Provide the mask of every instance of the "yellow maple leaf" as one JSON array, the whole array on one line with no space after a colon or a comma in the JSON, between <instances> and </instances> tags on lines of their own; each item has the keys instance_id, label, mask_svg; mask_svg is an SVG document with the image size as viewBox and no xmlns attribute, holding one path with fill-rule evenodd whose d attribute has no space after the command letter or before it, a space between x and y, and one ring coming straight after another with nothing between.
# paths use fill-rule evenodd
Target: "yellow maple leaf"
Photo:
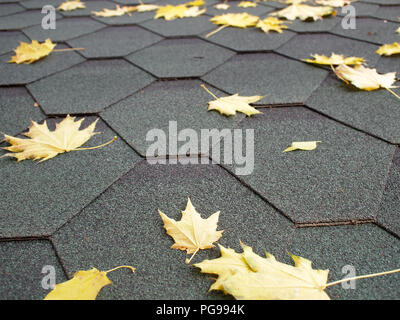
<instances>
[{"instance_id":1,"label":"yellow maple leaf","mask_svg":"<svg viewBox=\"0 0 400 320\"><path fill-rule=\"evenodd\" d=\"M92 11L91 13L94 15L102 17L110 17L121 16L126 14L130 14L131 12L136 11L136 7L134 6L122 6L122 7L118 5L117 4L115 9L109 9L105 8L101 11Z\"/></svg>"},{"instance_id":2,"label":"yellow maple leaf","mask_svg":"<svg viewBox=\"0 0 400 320\"><path fill-rule=\"evenodd\" d=\"M335 7L343 7L352 3L354 1L352 0L316 0L316 3L320 5Z\"/></svg>"},{"instance_id":3,"label":"yellow maple leaf","mask_svg":"<svg viewBox=\"0 0 400 320\"><path fill-rule=\"evenodd\" d=\"M395 42L391 44L385 44L380 47L376 52L377 53L380 55L383 55L390 56L394 54L399 54L400 52L400 43L396 42Z\"/></svg>"},{"instance_id":4,"label":"yellow maple leaf","mask_svg":"<svg viewBox=\"0 0 400 320\"><path fill-rule=\"evenodd\" d=\"M184 17L196 17L206 12L206 8L202 9L201 9L197 6L193 6L189 8L185 11Z\"/></svg>"},{"instance_id":5,"label":"yellow maple leaf","mask_svg":"<svg viewBox=\"0 0 400 320\"><path fill-rule=\"evenodd\" d=\"M159 5L145 4L141 4L136 6L135 7L137 12L144 12L153 11L157 10L160 6Z\"/></svg>"},{"instance_id":6,"label":"yellow maple leaf","mask_svg":"<svg viewBox=\"0 0 400 320\"><path fill-rule=\"evenodd\" d=\"M229 9L230 5L229 5L226 3L221 3L214 5L214 9L215 8L219 10L225 10Z\"/></svg>"},{"instance_id":7,"label":"yellow maple leaf","mask_svg":"<svg viewBox=\"0 0 400 320\"><path fill-rule=\"evenodd\" d=\"M206 260L200 263L193 265L200 268L202 273L218 274L218 279L209 290L222 290L238 299L265 300L282 299L286 300L295 299L315 299L328 300L329 296L324 291L327 282L329 270L316 270L312 268L311 261L297 256L291 255L295 265L293 266L278 262L273 255L266 253L266 258L262 258L253 252L252 248L241 243L243 253L239 254L231 249L227 249L220 246L221 250L221 257L213 260Z\"/></svg>"},{"instance_id":8,"label":"yellow maple leaf","mask_svg":"<svg viewBox=\"0 0 400 320\"><path fill-rule=\"evenodd\" d=\"M172 249L186 250L188 254L193 254L189 260L186 259L186 263L189 263L195 254L201 249L206 249L214 247L213 243L220 239L224 230L216 231L220 212L216 212L206 219L202 219L199 213L195 209L189 198L187 204L187 205L184 211L182 211L182 217L180 221L176 221L168 217L162 212L159 209L158 211L164 223L164 227L168 235L169 235L173 238L175 242L171 247Z\"/></svg>"},{"instance_id":9,"label":"yellow maple leaf","mask_svg":"<svg viewBox=\"0 0 400 320\"><path fill-rule=\"evenodd\" d=\"M283 151L283 152L287 152L297 150L301 150L308 151L313 150L317 148L317 143L321 143L321 141L305 141L303 142L292 142L291 146L290 146Z\"/></svg>"},{"instance_id":10,"label":"yellow maple leaf","mask_svg":"<svg viewBox=\"0 0 400 320\"><path fill-rule=\"evenodd\" d=\"M203 0L196 0L186 3L187 6L203 6L205 5L205 1Z\"/></svg>"},{"instance_id":11,"label":"yellow maple leaf","mask_svg":"<svg viewBox=\"0 0 400 320\"><path fill-rule=\"evenodd\" d=\"M44 300L95 300L100 290L105 286L112 283L107 276L108 273L120 268L128 268L134 273L135 268L128 266L120 266L107 271L100 271L95 268L88 270L80 270L75 273L72 279L69 280L62 283L57 284L53 290L47 294Z\"/></svg>"},{"instance_id":12,"label":"yellow maple leaf","mask_svg":"<svg viewBox=\"0 0 400 320\"><path fill-rule=\"evenodd\" d=\"M392 85L396 82L396 73L392 72L384 74L377 73L376 69L368 68L361 66L350 67L342 64L335 68L334 70L337 76L342 80L346 82L349 81L358 88L369 91L374 90L381 88L398 88Z\"/></svg>"},{"instance_id":13,"label":"yellow maple leaf","mask_svg":"<svg viewBox=\"0 0 400 320\"><path fill-rule=\"evenodd\" d=\"M275 17L268 17L266 18L258 21L256 27L261 28L265 33L269 33L269 31L274 31L279 33L283 33L283 29L287 29L288 27L287 25L283 24L285 22Z\"/></svg>"},{"instance_id":14,"label":"yellow maple leaf","mask_svg":"<svg viewBox=\"0 0 400 320\"><path fill-rule=\"evenodd\" d=\"M245 8L252 7L256 7L257 5L257 3L250 1L242 1L236 6Z\"/></svg>"},{"instance_id":15,"label":"yellow maple leaf","mask_svg":"<svg viewBox=\"0 0 400 320\"><path fill-rule=\"evenodd\" d=\"M15 63L19 64L23 63L30 64L50 54L53 50L57 43L52 43L50 39L46 39L43 43L40 43L36 40L32 40L31 44L25 42L21 42L19 46L14 50L16 54L11 59L8 63Z\"/></svg>"},{"instance_id":16,"label":"yellow maple leaf","mask_svg":"<svg viewBox=\"0 0 400 320\"><path fill-rule=\"evenodd\" d=\"M259 17L243 12L245 13L231 13L220 15L215 16L210 19L214 24L221 25L225 25L235 27L243 28L252 27L256 25L259 19Z\"/></svg>"},{"instance_id":17,"label":"yellow maple leaf","mask_svg":"<svg viewBox=\"0 0 400 320\"><path fill-rule=\"evenodd\" d=\"M283 9L270 14L273 16L277 16L285 18L289 20L294 20L297 18L304 20L310 19L317 20L322 19L323 16L328 15L334 15L335 13L332 7L326 6L311 6L299 3L295 3Z\"/></svg>"},{"instance_id":18,"label":"yellow maple leaf","mask_svg":"<svg viewBox=\"0 0 400 320\"><path fill-rule=\"evenodd\" d=\"M13 152L4 154L2 157L12 157L16 158L18 162L23 160L30 159L37 160L42 159L40 162L50 159L62 153L77 150L87 150L102 147L116 140L116 137L106 143L99 146L86 148L78 148L86 142L94 135L99 133L94 131L98 119L85 128L79 131L83 118L75 122L75 117L68 116L60 122L56 124L56 128L53 132L49 130L45 120L43 124L39 124L31 120L31 125L28 131L24 135L31 139L24 139L11 136L4 134L4 141L8 142L11 146L1 148Z\"/></svg>"},{"instance_id":19,"label":"yellow maple leaf","mask_svg":"<svg viewBox=\"0 0 400 320\"><path fill-rule=\"evenodd\" d=\"M253 103L258 101L265 96L240 96L237 94L220 98L217 97L202 84L201 86L211 95L217 100L209 101L208 111L212 110L216 110L223 114L228 116L235 115L237 111L245 114L249 116L262 113L255 108L249 105L249 103Z\"/></svg>"},{"instance_id":20,"label":"yellow maple leaf","mask_svg":"<svg viewBox=\"0 0 400 320\"><path fill-rule=\"evenodd\" d=\"M57 9L61 11L72 11L78 9L82 9L86 8L85 3L84 3L79 0L74 0L70 1L66 1L61 4Z\"/></svg>"},{"instance_id":21,"label":"yellow maple leaf","mask_svg":"<svg viewBox=\"0 0 400 320\"><path fill-rule=\"evenodd\" d=\"M340 54L332 53L330 57L324 55L312 54L313 59L305 59L301 60L303 61L315 64L328 65L338 65L342 64L349 65L360 65L364 63L364 59L359 57L344 57L346 56Z\"/></svg>"},{"instance_id":22,"label":"yellow maple leaf","mask_svg":"<svg viewBox=\"0 0 400 320\"><path fill-rule=\"evenodd\" d=\"M173 20L177 18L183 18L185 17L185 13L188 8L185 4L177 5L178 6L168 5L159 7L154 18L156 19L160 18L164 18L166 20Z\"/></svg>"}]
</instances>

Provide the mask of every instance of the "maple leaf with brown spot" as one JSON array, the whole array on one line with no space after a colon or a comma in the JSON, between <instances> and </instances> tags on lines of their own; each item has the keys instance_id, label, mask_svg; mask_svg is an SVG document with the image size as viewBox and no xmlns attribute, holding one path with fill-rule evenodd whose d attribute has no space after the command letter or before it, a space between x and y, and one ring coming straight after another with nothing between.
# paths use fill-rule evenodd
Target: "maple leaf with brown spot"
<instances>
[{"instance_id":1,"label":"maple leaf with brown spot","mask_svg":"<svg viewBox=\"0 0 400 320\"><path fill-rule=\"evenodd\" d=\"M219 240L224 230L216 231L220 212L216 212L206 219L202 219L199 213L196 211L189 198L188 199L187 205L184 211L182 211L182 217L180 221L176 221L168 217L162 212L159 209L158 211L164 223L164 227L168 235L169 235L174 239L175 243L170 248L187 251L187 254L193 254L190 260L186 259L186 263L189 263L197 252L201 249L208 249L214 247L213 243Z\"/></svg>"}]
</instances>

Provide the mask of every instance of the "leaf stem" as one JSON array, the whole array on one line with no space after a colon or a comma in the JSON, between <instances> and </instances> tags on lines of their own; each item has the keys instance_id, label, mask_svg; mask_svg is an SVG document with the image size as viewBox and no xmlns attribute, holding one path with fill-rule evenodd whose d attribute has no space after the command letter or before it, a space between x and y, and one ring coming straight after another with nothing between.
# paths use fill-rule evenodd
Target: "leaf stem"
<instances>
[{"instance_id":1,"label":"leaf stem","mask_svg":"<svg viewBox=\"0 0 400 320\"><path fill-rule=\"evenodd\" d=\"M186 264L189 264L192 259L196 254L199 250L201 248L197 248L195 252L193 254L189 260L187 258L185 261Z\"/></svg>"},{"instance_id":2,"label":"leaf stem","mask_svg":"<svg viewBox=\"0 0 400 320\"><path fill-rule=\"evenodd\" d=\"M377 273L372 274L364 275L348 278L347 278L329 283L325 285L325 288L328 287L344 282L360 279L373 277L385 275L400 272L400 269L396 269L394 270Z\"/></svg>"},{"instance_id":3,"label":"leaf stem","mask_svg":"<svg viewBox=\"0 0 400 320\"><path fill-rule=\"evenodd\" d=\"M115 270L122 268L127 268L131 270L133 273L135 270L135 268L131 266L127 266L123 265L124 266L119 266L104 272L106 273L106 274Z\"/></svg>"},{"instance_id":4,"label":"leaf stem","mask_svg":"<svg viewBox=\"0 0 400 320\"><path fill-rule=\"evenodd\" d=\"M206 93L207 92L216 99L220 99L215 95L203 84L201 84L201 86L205 91L206 89Z\"/></svg>"},{"instance_id":5,"label":"leaf stem","mask_svg":"<svg viewBox=\"0 0 400 320\"><path fill-rule=\"evenodd\" d=\"M226 24L227 25L223 25L218 28L215 30L209 33L204 37L207 38L216 33L220 31L226 27L230 26Z\"/></svg>"},{"instance_id":6,"label":"leaf stem","mask_svg":"<svg viewBox=\"0 0 400 320\"><path fill-rule=\"evenodd\" d=\"M395 96L397 98L400 100L400 96L394 92L394 91L389 88L385 87L385 89Z\"/></svg>"},{"instance_id":7,"label":"leaf stem","mask_svg":"<svg viewBox=\"0 0 400 320\"><path fill-rule=\"evenodd\" d=\"M101 145L92 147L82 148L78 148L72 150L76 151L89 150L100 148L101 148L113 142L117 139L117 136L114 136L111 140Z\"/></svg>"},{"instance_id":8,"label":"leaf stem","mask_svg":"<svg viewBox=\"0 0 400 320\"><path fill-rule=\"evenodd\" d=\"M85 48L66 48L62 49L54 49L53 52L59 52L72 51L81 50L85 50Z\"/></svg>"}]
</instances>

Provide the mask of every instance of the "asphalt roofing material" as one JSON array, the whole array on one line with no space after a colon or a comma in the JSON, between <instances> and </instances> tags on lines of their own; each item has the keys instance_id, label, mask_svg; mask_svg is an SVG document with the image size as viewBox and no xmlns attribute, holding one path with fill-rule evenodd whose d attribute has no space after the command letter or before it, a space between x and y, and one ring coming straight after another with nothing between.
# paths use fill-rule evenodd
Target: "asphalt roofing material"
<instances>
[{"instance_id":1,"label":"asphalt roofing material","mask_svg":"<svg viewBox=\"0 0 400 320\"><path fill-rule=\"evenodd\" d=\"M186 252L171 249L173 239L166 234L158 209L173 219L179 219L189 197L203 219L220 210L218 230L225 230L218 244L240 251L240 239L261 256L267 250L280 261L291 263L288 252L310 259L315 269L330 269L329 281L340 280L351 270L360 275L399 268L400 238L400 117L399 100L386 90L362 91L336 78L331 69L302 62L313 54L360 56L381 73L400 72L399 56L381 57L375 53L380 44L398 41L400 2L396 0L359 0L355 4L357 29L342 29L340 7L337 15L314 22L293 21L283 33L264 33L258 28L226 28L206 38L208 33L219 28L208 19L217 14L247 12L263 18L286 5L276 1L261 2L254 8L240 8L231 0L229 10L215 10L216 0L206 0L207 12L199 17L173 20L153 19L155 12L145 12L108 18L94 16L90 11L139 4L139 0L86 0L87 9L56 13L56 30L41 29L43 0L0 0L0 132L20 137L32 121L47 121L51 130L68 114L84 119L82 129L97 119L96 133L83 147L98 146L117 136L116 141L100 149L68 152L41 163L28 160L20 162L8 157L0 158L0 299L42 299L50 290L42 287L44 265L55 267L57 284L67 280L77 271L94 267L105 270L121 265L133 265L137 272L122 270L108 275L114 284L100 290L98 299L232 299L221 292L207 292L214 278L185 263ZM152 129L162 129L171 144L189 128L198 136L202 129L236 130L246 137L254 130L254 167L248 176L237 173L242 164L225 162L222 155L218 164L215 152L227 150L225 137L200 157L199 149L179 151L184 139L162 153L164 163L154 164L146 154L152 141L147 136ZM355 289L346 289L340 285L328 288L327 293L333 299L400 299L399 273L371 279L357 280ZM203 83L217 98L237 93L242 96L263 95L263 99L253 104L261 113L248 118L242 112L230 118L206 109L214 98L202 88ZM34 64L8 64L19 41L44 40L49 36L57 45L56 49L85 48L66 52L54 52ZM321 141L314 151L282 152L294 141ZM220 257L218 246L199 251L192 262ZM184 0L145 0L144 3L179 4ZM244 141L241 151L246 152L250 145ZM176 124L177 133L170 132L171 123ZM9 145L0 141L0 148Z\"/></svg>"}]
</instances>

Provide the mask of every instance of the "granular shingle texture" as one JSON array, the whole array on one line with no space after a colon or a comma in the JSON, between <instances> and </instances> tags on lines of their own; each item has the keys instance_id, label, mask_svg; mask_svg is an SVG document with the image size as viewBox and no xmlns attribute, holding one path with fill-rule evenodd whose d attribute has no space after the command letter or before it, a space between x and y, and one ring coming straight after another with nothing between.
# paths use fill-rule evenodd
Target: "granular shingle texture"
<instances>
[{"instance_id":1,"label":"granular shingle texture","mask_svg":"<svg viewBox=\"0 0 400 320\"><path fill-rule=\"evenodd\" d=\"M157 211L159 209L173 219L179 220L189 197L199 213L205 218L220 210L218 230L225 230L218 243L231 247L238 251L240 247L239 240L252 245L260 255L266 247L278 257L282 257L289 240L295 231L293 225L224 170L214 165L151 165L143 161L117 182L77 216L51 237L69 274L79 268L87 268L94 265L104 269L123 264L130 264L137 268L135 275L125 272L109 274L115 285L104 288L99 295L99 299L204 299L229 298L220 293L206 292L213 281L209 275L201 274L197 268L185 264L186 253L179 250L170 249L173 241L165 232L162 221ZM220 256L218 248L200 250L193 259L193 263Z\"/></svg>"},{"instance_id":2,"label":"granular shingle texture","mask_svg":"<svg viewBox=\"0 0 400 320\"><path fill-rule=\"evenodd\" d=\"M225 49L195 38L188 38L186 39L170 39L164 40L150 47L127 56L127 60L156 76L160 78L198 77L203 75L224 62L234 55L232 51ZM168 57L168 63L162 63L163 57ZM153 63L158 60L160 63Z\"/></svg>"},{"instance_id":3,"label":"granular shingle texture","mask_svg":"<svg viewBox=\"0 0 400 320\"><path fill-rule=\"evenodd\" d=\"M256 104L273 104L300 103L304 102L307 98L319 85L324 79L328 73L324 70L296 61L281 56L274 53L268 53L264 54L246 54L238 55L226 63L201 78L210 83L216 87L232 94L237 93L244 96L259 95L266 95Z\"/></svg>"},{"instance_id":4,"label":"granular shingle texture","mask_svg":"<svg viewBox=\"0 0 400 320\"><path fill-rule=\"evenodd\" d=\"M239 114L235 117L228 117L222 116L216 111L207 112L208 102L215 100L201 86L202 82L197 80L183 80L179 81L156 82L143 90L112 106L105 111L101 113L101 117L115 130L136 150L143 156L146 156L146 152L157 139L150 134L156 130L162 130L168 140L166 151L158 150L157 155L171 155L191 153L196 155L201 153L200 140L195 150L182 150L187 138L182 133L177 136L180 131L186 128L194 130L199 137L202 129L215 129L220 130L234 127L240 120L244 118L244 114ZM216 96L224 97L223 92L210 88ZM173 147L174 141L177 141L176 151ZM174 134L173 126L177 126Z\"/></svg>"},{"instance_id":5,"label":"granular shingle texture","mask_svg":"<svg viewBox=\"0 0 400 320\"><path fill-rule=\"evenodd\" d=\"M240 122L238 128L254 130L254 169L250 174L239 177L244 182L298 223L311 223L371 219L376 215L394 150L394 146L368 136L301 107L290 107L288 108L271 108L259 109L264 113ZM311 152L302 151L282 152L294 141L321 141L316 149ZM232 172L243 166L235 161L232 165L222 164Z\"/></svg>"},{"instance_id":6,"label":"granular shingle texture","mask_svg":"<svg viewBox=\"0 0 400 320\"><path fill-rule=\"evenodd\" d=\"M0 0L0 140L3 133L22 138L32 121L40 122L46 120L52 130L67 114L84 119L82 128L97 119L96 132L82 147L95 149L67 152L41 163L4 157L6 142L0 141L0 299L43 299L49 291L47 273L54 267L57 284L67 280L77 271L92 268L106 270L122 265L134 265L135 273L123 269L108 274L113 283L100 291L97 299L165 299L169 300L206 299L233 299L220 291L207 292L215 277L185 263L186 252L172 249L173 240L165 231L158 209L178 221L189 197L203 219L220 210L218 230L225 230L213 249L198 251L192 262L220 257L217 243L241 253L240 240L260 255L270 251L280 261L292 264L287 252L311 259L314 267L330 270L329 281L339 280L354 270L356 276L399 268L400 248L400 128L399 100L385 89L362 91L336 77L330 67L302 62L313 54L340 54L365 58L367 65L381 73L396 72L399 79L400 63L398 55L380 56L375 52L381 44L398 41L400 0L359 0L344 8L335 8L337 14L315 21L283 20L289 28L280 33L252 27L242 28L227 27L207 37L221 27L209 20L219 14L247 12L263 19L288 4L283 1L259 1L256 7L239 8L239 1L229 1L229 10L219 10L214 7L220 0L205 0L206 12L200 16L172 20L154 19L156 12L134 12L114 17L98 17L91 12L144 3L179 5L190 0L84 0L86 8L68 12L56 10L62 0ZM356 289L345 289L339 284L326 290L331 299L400 299L400 276L392 275L356 281ZM234 117L208 110L209 101L237 93L241 96L262 95L263 99L251 104L262 113L250 117L238 112ZM20 42L44 41L47 37L57 44L56 51L31 64L8 63ZM313 151L282 152L294 141L321 141ZM353 7L356 15L355 28L348 29ZM55 29L50 29L49 19L55 13ZM400 88L393 88L395 94L400 95ZM112 141L101 149L95 147Z\"/></svg>"},{"instance_id":7,"label":"granular shingle texture","mask_svg":"<svg viewBox=\"0 0 400 320\"><path fill-rule=\"evenodd\" d=\"M141 70L133 66L124 60L120 59L104 60L87 61L75 67L46 78L27 87L40 104L47 114L92 113L102 110L111 104L120 100L135 92L149 84L153 81L152 77ZM69 88L60 92L59 88Z\"/></svg>"},{"instance_id":8,"label":"granular shingle texture","mask_svg":"<svg viewBox=\"0 0 400 320\"><path fill-rule=\"evenodd\" d=\"M0 193L1 199L0 208L3 222L0 227L0 238L36 236L49 234L66 222L133 166L140 158L120 138L115 142L101 149L64 153L48 161L39 164L29 160L17 163L15 159L9 157L0 159L0 167L2 186ZM115 133L100 121L96 127L96 132L102 132L94 136L84 146L96 146L111 140ZM96 119L95 117L87 117L80 128L83 128ZM48 120L50 128L54 131L54 120Z\"/></svg>"},{"instance_id":9,"label":"granular shingle texture","mask_svg":"<svg viewBox=\"0 0 400 320\"><path fill-rule=\"evenodd\" d=\"M136 26L127 26L125 27L107 27L97 32L68 41L68 44L74 47L82 47L86 49L80 53L88 58L96 58L121 57L151 45L161 40L161 37Z\"/></svg>"}]
</instances>

